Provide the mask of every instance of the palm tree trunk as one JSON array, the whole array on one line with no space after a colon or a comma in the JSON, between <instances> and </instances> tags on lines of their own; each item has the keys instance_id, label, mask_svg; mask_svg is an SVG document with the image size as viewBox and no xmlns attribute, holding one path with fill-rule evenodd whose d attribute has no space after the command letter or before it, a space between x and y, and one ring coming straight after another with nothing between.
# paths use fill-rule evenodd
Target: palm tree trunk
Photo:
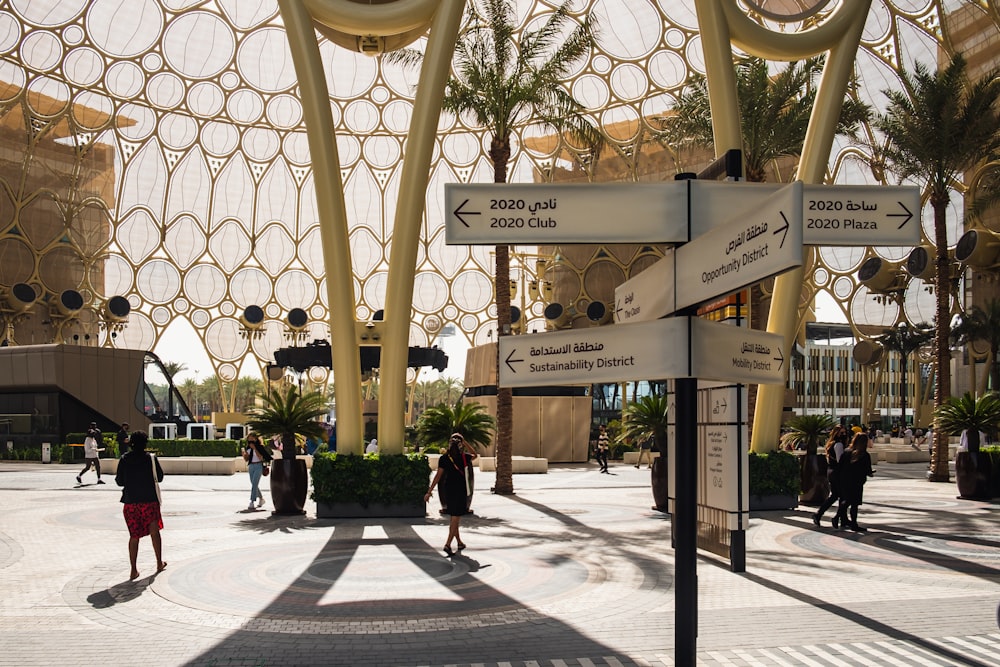
<instances>
[{"instance_id":1,"label":"palm tree trunk","mask_svg":"<svg viewBox=\"0 0 1000 667\"><path fill-rule=\"evenodd\" d=\"M512 472L512 452L513 420L512 389L498 386L497 395L496 482L493 490L495 494L510 495L514 494ZM497 245L495 251L495 286L497 313L497 329L498 339L496 364L498 382L500 373L499 338L510 334L511 326L510 261L508 245ZM490 156L494 166L494 183L505 183L510 152L509 137L494 137L491 143Z\"/></svg>"},{"instance_id":2,"label":"palm tree trunk","mask_svg":"<svg viewBox=\"0 0 1000 667\"><path fill-rule=\"evenodd\" d=\"M998 353L1000 353L1000 349L991 349L990 378L990 384L989 389L995 392L1000 391L1000 360L998 360Z\"/></svg>"},{"instance_id":3,"label":"palm tree trunk","mask_svg":"<svg viewBox=\"0 0 1000 667\"><path fill-rule=\"evenodd\" d=\"M901 370L900 394L901 398L901 429L905 430L907 423L906 413L907 403L907 376L908 356L904 354L900 354L902 363Z\"/></svg>"},{"instance_id":4,"label":"palm tree trunk","mask_svg":"<svg viewBox=\"0 0 1000 667\"><path fill-rule=\"evenodd\" d=\"M934 222L935 244L937 248L935 284L936 309L935 360L936 367L934 404L936 409L945 404L950 396L951 360L949 343L950 323L950 260L947 252L946 209L948 202L948 195L946 190L932 192L930 199L934 213ZM933 428L933 443L934 453L928 478L931 481L947 482L950 478L948 436L944 429Z\"/></svg>"}]
</instances>

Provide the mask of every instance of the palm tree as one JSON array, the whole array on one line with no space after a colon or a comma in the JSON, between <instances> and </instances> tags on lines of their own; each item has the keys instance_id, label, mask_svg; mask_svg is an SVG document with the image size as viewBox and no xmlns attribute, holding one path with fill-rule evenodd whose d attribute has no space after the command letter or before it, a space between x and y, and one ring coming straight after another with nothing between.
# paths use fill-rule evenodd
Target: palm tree
<instances>
[{"instance_id":1,"label":"palm tree","mask_svg":"<svg viewBox=\"0 0 1000 667\"><path fill-rule=\"evenodd\" d=\"M824 60L821 56L790 64L773 76L765 60L751 56L738 61L735 65L746 179L753 182L766 182L769 167L781 157L800 157L816 91L811 83L822 70ZM713 147L714 141L706 76L699 74L691 78L672 109L672 113L663 122L663 129L653 137L675 149L682 146ZM867 104L847 97L842 108L837 132L852 134L870 117L871 111Z\"/></svg>"},{"instance_id":2,"label":"palm tree","mask_svg":"<svg viewBox=\"0 0 1000 667\"><path fill-rule=\"evenodd\" d=\"M247 425L263 437L280 436L283 459L296 459L297 436L325 439L325 430L318 419L326 415L328 410L326 399L320 392L309 392L301 395L296 387L290 386L285 392L273 391L263 397L264 406L249 410Z\"/></svg>"},{"instance_id":3,"label":"palm tree","mask_svg":"<svg viewBox=\"0 0 1000 667\"><path fill-rule=\"evenodd\" d=\"M800 470L800 502L807 504L820 504L828 497L830 490L825 456L820 456L817 452L820 442L825 440L827 434L836 422L830 415L801 415L790 418L785 425L787 430L781 441L796 449L805 449L805 456L799 458Z\"/></svg>"},{"instance_id":4,"label":"palm tree","mask_svg":"<svg viewBox=\"0 0 1000 667\"><path fill-rule=\"evenodd\" d=\"M987 300L984 308L974 306L959 316L959 320L952 330L951 335L952 342L958 345L967 345L974 341L983 341L988 344L990 351L990 359L989 388L993 391L1000 391L1000 329L1000 300L996 299Z\"/></svg>"},{"instance_id":5,"label":"palm tree","mask_svg":"<svg viewBox=\"0 0 1000 667\"><path fill-rule=\"evenodd\" d=\"M182 362L175 362L163 361L163 367L165 372L172 382L174 377L183 371L187 370L187 366Z\"/></svg>"},{"instance_id":6,"label":"palm tree","mask_svg":"<svg viewBox=\"0 0 1000 667\"><path fill-rule=\"evenodd\" d=\"M459 402L453 408L443 403L424 411L417 423L418 439L425 447L435 445L446 446L451 433L460 433L472 446L485 448L490 445L495 427L495 420L485 411L485 407L480 404Z\"/></svg>"},{"instance_id":7,"label":"palm tree","mask_svg":"<svg viewBox=\"0 0 1000 667\"><path fill-rule=\"evenodd\" d=\"M666 448L667 428L669 404L667 396L663 395L651 395L642 397L626 406L622 412L622 424L619 439L640 442L652 437L656 450L663 454Z\"/></svg>"},{"instance_id":8,"label":"palm tree","mask_svg":"<svg viewBox=\"0 0 1000 667\"><path fill-rule=\"evenodd\" d=\"M957 482L960 498L990 498L990 477L992 473L989 457L980 457L981 432L995 438L1000 422L1000 395L991 392L977 398L967 392L961 398L953 397L935 410L936 430L941 430L946 435L958 435L965 432L968 451L958 451L955 461Z\"/></svg>"},{"instance_id":9,"label":"palm tree","mask_svg":"<svg viewBox=\"0 0 1000 667\"><path fill-rule=\"evenodd\" d=\"M935 338L935 331L926 321L914 326L904 321L876 338L883 348L899 353L901 363L900 390L901 404L901 430L905 428L907 423L906 414L908 386L907 381L908 362L910 355Z\"/></svg>"},{"instance_id":10,"label":"palm tree","mask_svg":"<svg viewBox=\"0 0 1000 667\"><path fill-rule=\"evenodd\" d=\"M263 396L263 406L249 411L247 425L263 437L278 435L281 441L281 460L272 465L270 487L275 514L302 515L308 489L308 475L305 460L297 458L297 437L325 439L326 431L318 419L327 413L327 404L325 396L318 392L299 393L296 387L290 386L283 392L273 391Z\"/></svg>"},{"instance_id":11,"label":"palm tree","mask_svg":"<svg viewBox=\"0 0 1000 667\"><path fill-rule=\"evenodd\" d=\"M991 392L977 398L967 392L961 397L950 397L948 401L935 409L935 430L941 430L944 435L959 435L967 430L968 450L971 454L978 454L980 449L980 431L992 437L995 436L1000 425L1000 394Z\"/></svg>"},{"instance_id":12,"label":"palm tree","mask_svg":"<svg viewBox=\"0 0 1000 667\"><path fill-rule=\"evenodd\" d=\"M563 82L591 51L596 23L592 14L587 14L579 24L571 14L572 0L566 0L551 13L540 27L520 32L516 3L511 0L483 0L469 4L467 23L456 44L453 75L446 87L443 109L458 116L466 116L491 135L489 156L494 168L494 183L505 183L512 151L511 136L518 127L536 123L569 135L590 149L595 157L602 140L599 130L586 115L586 109L568 91ZM495 493L507 495L514 493L511 462L513 424L511 388L499 387L497 395L497 471ZM495 251L495 279L498 336L508 335L511 329L509 245L497 245Z\"/></svg>"},{"instance_id":13,"label":"palm tree","mask_svg":"<svg viewBox=\"0 0 1000 667\"><path fill-rule=\"evenodd\" d=\"M819 444L824 440L826 435L835 424L835 420L828 415L798 415L788 420L785 425L787 431L782 440L796 449L801 448L805 450L807 455L816 456Z\"/></svg>"},{"instance_id":14,"label":"palm tree","mask_svg":"<svg viewBox=\"0 0 1000 667\"><path fill-rule=\"evenodd\" d=\"M934 244L937 250L935 270L936 334L934 341L935 372L935 408L945 405L951 394L949 333L951 293L946 212L953 183L960 182L966 172L1000 155L1000 124L998 104L1000 97L1000 78L992 71L973 83L968 82L965 58L956 53L948 65L939 71L931 71L922 63L915 63L913 72L901 71L902 89L883 91L889 101L886 112L876 116L872 125L884 134L886 141L878 153L886 168L903 180L912 179L922 183L927 190L934 217ZM930 481L949 481L947 436L943 429L936 427Z\"/></svg>"}]
</instances>

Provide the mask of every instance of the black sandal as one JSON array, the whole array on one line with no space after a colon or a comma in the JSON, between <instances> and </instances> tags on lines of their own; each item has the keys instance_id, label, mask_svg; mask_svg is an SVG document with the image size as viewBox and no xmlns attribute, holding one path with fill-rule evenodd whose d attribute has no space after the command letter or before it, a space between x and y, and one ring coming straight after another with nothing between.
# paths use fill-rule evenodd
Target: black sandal
<instances>
[{"instance_id":1,"label":"black sandal","mask_svg":"<svg viewBox=\"0 0 1000 667\"><path fill-rule=\"evenodd\" d=\"M444 551L447 556L452 556L454 552L453 551L450 545L445 545L444 547Z\"/></svg>"},{"instance_id":2,"label":"black sandal","mask_svg":"<svg viewBox=\"0 0 1000 667\"><path fill-rule=\"evenodd\" d=\"M466 545L463 543L459 542L458 544L457 542L457 550L460 551L466 548Z\"/></svg>"}]
</instances>

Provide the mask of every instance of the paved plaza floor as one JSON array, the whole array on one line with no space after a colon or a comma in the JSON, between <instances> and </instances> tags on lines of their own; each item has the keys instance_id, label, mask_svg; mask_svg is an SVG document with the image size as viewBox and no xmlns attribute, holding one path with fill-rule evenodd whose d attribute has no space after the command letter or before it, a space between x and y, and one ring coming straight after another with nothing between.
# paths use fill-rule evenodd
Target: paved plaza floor
<instances>
[{"instance_id":1,"label":"paved plaza floor","mask_svg":"<svg viewBox=\"0 0 1000 667\"><path fill-rule=\"evenodd\" d=\"M78 466L0 462L0 665L143 665L263 666L286 665L524 667L674 665L674 571L668 517L650 509L649 471L618 465L607 476L588 465L553 465L547 475L515 475L515 497L491 496L492 473L476 475L475 515L462 520L466 550L450 560L441 551L448 525L435 511L424 519L316 520L312 501L305 517L274 517L267 511L248 511L247 476L168 476L163 483L165 571L157 575L148 538L140 545L140 579L128 581L127 534L114 481L98 486L93 471L77 486ZM698 665L852 665L1000 665L1000 531L999 504L956 499L956 485L924 482L924 466L882 464L867 488L861 519L867 534L814 528L809 508L752 514L745 573L732 573L721 559L702 553L698 563Z\"/></svg>"}]
</instances>

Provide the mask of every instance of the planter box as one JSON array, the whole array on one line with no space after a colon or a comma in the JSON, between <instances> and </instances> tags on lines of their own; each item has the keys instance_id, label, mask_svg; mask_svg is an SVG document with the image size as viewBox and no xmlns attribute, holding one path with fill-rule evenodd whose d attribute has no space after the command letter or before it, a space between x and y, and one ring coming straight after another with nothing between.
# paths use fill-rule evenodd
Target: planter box
<instances>
[{"instance_id":1,"label":"planter box","mask_svg":"<svg viewBox=\"0 0 1000 667\"><path fill-rule=\"evenodd\" d=\"M378 503L372 503L365 507L358 503L335 503L317 502L317 518L421 518L426 516L426 506L423 502L408 505L400 504L389 505Z\"/></svg>"},{"instance_id":2,"label":"planter box","mask_svg":"<svg viewBox=\"0 0 1000 667\"><path fill-rule=\"evenodd\" d=\"M749 507L750 511L788 510L796 508L798 504L798 496L793 493L788 495L758 496L750 495L749 500Z\"/></svg>"},{"instance_id":3,"label":"planter box","mask_svg":"<svg viewBox=\"0 0 1000 667\"><path fill-rule=\"evenodd\" d=\"M639 458L640 452L637 451L623 452L623 464L635 465ZM656 451L652 451L650 456L654 459L660 457L660 452ZM644 465L649 465L649 458L647 455L643 460Z\"/></svg>"},{"instance_id":4,"label":"planter box","mask_svg":"<svg viewBox=\"0 0 1000 667\"><path fill-rule=\"evenodd\" d=\"M547 459L543 458L512 456L512 474L542 474L547 473ZM492 472L496 470L496 457L479 457L477 460L479 469L484 472Z\"/></svg>"},{"instance_id":5,"label":"planter box","mask_svg":"<svg viewBox=\"0 0 1000 667\"><path fill-rule=\"evenodd\" d=\"M179 457L156 457L166 475L234 475L239 468L237 464L242 464L242 470L246 471L246 465L242 458L185 456ZM100 458L102 474L114 475L117 471L119 459L111 458Z\"/></svg>"},{"instance_id":6,"label":"planter box","mask_svg":"<svg viewBox=\"0 0 1000 667\"><path fill-rule=\"evenodd\" d=\"M930 452L923 450L919 451L910 449L911 450L885 451L881 455L887 463L891 463L900 464L905 463L930 462Z\"/></svg>"}]
</instances>

